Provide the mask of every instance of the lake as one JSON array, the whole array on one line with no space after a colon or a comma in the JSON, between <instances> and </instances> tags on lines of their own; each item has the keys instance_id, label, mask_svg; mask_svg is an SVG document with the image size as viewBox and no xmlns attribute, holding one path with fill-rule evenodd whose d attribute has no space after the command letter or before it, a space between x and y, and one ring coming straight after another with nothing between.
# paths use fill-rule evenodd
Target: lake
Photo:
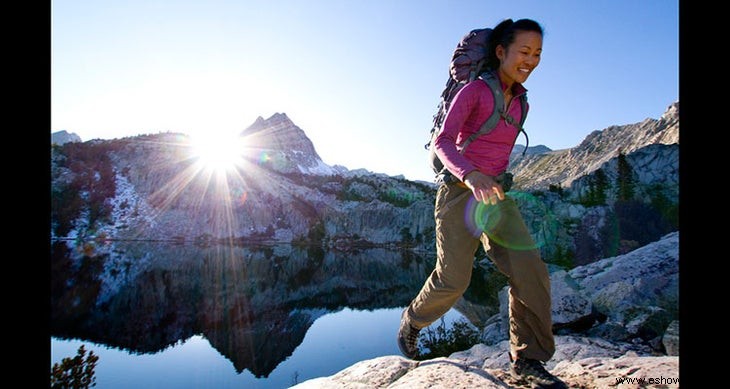
<instances>
[{"instance_id":1,"label":"lake","mask_svg":"<svg viewBox=\"0 0 730 389\"><path fill-rule=\"evenodd\" d=\"M402 310L415 295L433 267L433 254L377 248L357 249L344 252L321 248L286 245L250 247L177 245L157 242L122 242L70 245L66 242L53 242L52 249L51 365L74 355L81 345L99 357L95 372L97 388L283 388L314 378L331 375L359 361L386 355L400 355L395 339ZM497 311L496 293L503 285L491 267L475 263L472 285L463 298L437 325L448 325L456 320L467 320L478 328Z\"/></svg>"}]
</instances>

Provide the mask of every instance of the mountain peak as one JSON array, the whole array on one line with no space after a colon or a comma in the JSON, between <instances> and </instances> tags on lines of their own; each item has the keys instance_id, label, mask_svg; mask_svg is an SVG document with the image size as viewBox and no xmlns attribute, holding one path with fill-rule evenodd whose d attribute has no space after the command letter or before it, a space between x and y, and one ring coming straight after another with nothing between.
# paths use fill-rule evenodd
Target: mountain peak
<instances>
[{"instance_id":1,"label":"mountain peak","mask_svg":"<svg viewBox=\"0 0 730 389\"><path fill-rule=\"evenodd\" d=\"M268 159L280 161L276 164L278 170L285 172L290 171L298 171L303 173L326 174L334 174L333 169L324 163L316 152L313 144L302 129L297 126L285 113L276 113L266 119L259 115L252 125L242 131L240 135L246 139L246 143L249 147L257 149L266 154Z\"/></svg>"},{"instance_id":2,"label":"mountain peak","mask_svg":"<svg viewBox=\"0 0 730 389\"><path fill-rule=\"evenodd\" d=\"M275 113L267 119L265 119L261 116L258 116L254 123L243 131L240 135L248 136L256 132L266 129L274 127L296 127L289 117L284 113Z\"/></svg>"},{"instance_id":3,"label":"mountain peak","mask_svg":"<svg viewBox=\"0 0 730 389\"><path fill-rule=\"evenodd\" d=\"M75 133L70 133L65 130L61 130L51 134L51 143L61 145L65 143L72 142L82 142L81 138Z\"/></svg>"},{"instance_id":4,"label":"mountain peak","mask_svg":"<svg viewBox=\"0 0 730 389\"><path fill-rule=\"evenodd\" d=\"M669 105L665 112L661 117L661 119L667 120L678 119L679 113L679 101L675 101L675 102Z\"/></svg>"}]
</instances>

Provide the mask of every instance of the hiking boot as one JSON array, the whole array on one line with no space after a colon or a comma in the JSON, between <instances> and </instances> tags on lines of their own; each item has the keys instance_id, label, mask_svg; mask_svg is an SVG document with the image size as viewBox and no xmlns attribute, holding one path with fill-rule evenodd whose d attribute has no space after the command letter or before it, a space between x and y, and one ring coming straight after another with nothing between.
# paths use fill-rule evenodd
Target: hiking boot
<instances>
[{"instance_id":1,"label":"hiking boot","mask_svg":"<svg viewBox=\"0 0 730 389\"><path fill-rule=\"evenodd\" d=\"M532 388L542 388L565 389L569 388L564 382L547 371L544 367L542 362L538 360L526 358L518 358L518 359L510 363L510 372L512 377L518 380L525 381L530 384Z\"/></svg>"},{"instance_id":2,"label":"hiking boot","mask_svg":"<svg viewBox=\"0 0 730 389\"><path fill-rule=\"evenodd\" d=\"M411 359L415 359L418 355L418 348L417 346L420 329L411 326L407 319L406 313L408 308L403 311L401 318L400 326L397 338L398 345L402 354Z\"/></svg>"}]
</instances>

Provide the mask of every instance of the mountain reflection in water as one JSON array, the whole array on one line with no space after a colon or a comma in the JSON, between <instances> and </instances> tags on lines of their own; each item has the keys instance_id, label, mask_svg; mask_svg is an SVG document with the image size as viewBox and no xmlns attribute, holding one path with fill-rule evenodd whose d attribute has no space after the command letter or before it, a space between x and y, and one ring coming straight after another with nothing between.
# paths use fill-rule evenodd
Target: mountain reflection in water
<instances>
[{"instance_id":1,"label":"mountain reflection in water","mask_svg":"<svg viewBox=\"0 0 730 389\"><path fill-rule=\"evenodd\" d=\"M288 245L265 246L250 248L223 246L202 247L151 242L115 242L113 248L95 251L87 249L85 256L71 254L83 248L69 248L66 242L53 242L52 249L51 337L59 339L74 339L96 343L140 355L156 353L194 337L201 337L230 362L237 373L247 370L257 378L265 378L300 345L312 324L321 316L346 309L373 310L404 307L414 297L433 268L433 255L378 248L371 248L344 252ZM490 285L485 281L488 271L475 265L471 288L455 307L477 327L497 311L496 292L502 285Z\"/></svg>"}]
</instances>

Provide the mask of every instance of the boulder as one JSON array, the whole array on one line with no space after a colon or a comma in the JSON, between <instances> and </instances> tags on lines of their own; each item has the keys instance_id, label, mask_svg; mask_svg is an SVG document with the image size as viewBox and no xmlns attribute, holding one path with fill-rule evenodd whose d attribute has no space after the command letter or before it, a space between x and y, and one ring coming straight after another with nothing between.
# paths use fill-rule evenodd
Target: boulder
<instances>
[{"instance_id":1,"label":"boulder","mask_svg":"<svg viewBox=\"0 0 730 389\"><path fill-rule=\"evenodd\" d=\"M448 357L421 361L410 360L400 356L385 356L359 362L331 376L312 379L291 387L296 389L373 388L496 388L513 387L519 384L509 375L508 342L504 341L498 345L490 346L479 344L466 351L454 353ZM558 350L552 360L546 364L546 368L565 381L568 386L580 388L612 387L624 382L632 387L652 383L658 379L660 387L678 387L679 369L678 356L652 356L648 347L628 343L612 342L598 338L574 336L556 336L556 345Z\"/></svg>"}]
</instances>

